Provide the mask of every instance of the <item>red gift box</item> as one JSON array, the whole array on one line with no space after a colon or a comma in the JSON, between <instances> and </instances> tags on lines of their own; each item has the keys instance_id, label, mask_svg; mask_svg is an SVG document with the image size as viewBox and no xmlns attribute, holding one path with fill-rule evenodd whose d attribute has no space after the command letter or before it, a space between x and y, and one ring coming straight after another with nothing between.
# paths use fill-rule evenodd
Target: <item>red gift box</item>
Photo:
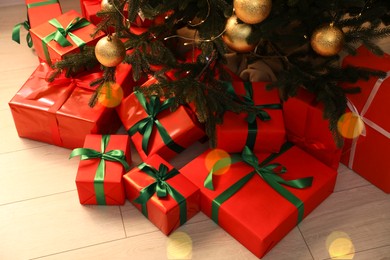
<instances>
[{"instance_id":1,"label":"red gift box","mask_svg":"<svg viewBox=\"0 0 390 260\"><path fill-rule=\"evenodd\" d=\"M134 168L126 174L124 176L125 189L127 198L155 225L165 234L168 235L186 221L193 217L199 210L199 189L182 175L161 157L155 154L149 157L145 162ZM143 192L142 190L146 190L145 187L151 187L153 191L149 200L147 197L147 202L142 204L134 202ZM152 185L160 185L160 188L169 186L168 190L165 196L159 197L155 187ZM171 194L181 197L181 199L175 199ZM147 174L148 169L156 175ZM163 178L169 175L173 177L165 179ZM180 196L176 195L178 192ZM165 173L164 166L160 165L165 165Z\"/></svg>"},{"instance_id":2,"label":"red gift box","mask_svg":"<svg viewBox=\"0 0 390 260\"><path fill-rule=\"evenodd\" d=\"M99 103L91 109L88 104L94 89L89 86L91 80L102 77L102 72L97 72L86 74L81 74L76 78L66 78L62 75L49 84L46 80L47 76L52 72L51 68L45 63L41 63L30 77L9 103L17 131L19 136L52 144L72 149L83 145L86 134L107 134L116 132L119 128L121 123L114 109L105 107Z\"/></svg>"},{"instance_id":3,"label":"red gift box","mask_svg":"<svg viewBox=\"0 0 390 260\"><path fill-rule=\"evenodd\" d=\"M67 54L79 52L80 48L86 44L89 45L94 46L103 35L103 33L98 33L94 39L90 36L96 31L96 26L92 24L83 18L76 11L72 10L40 25L31 29L30 31L37 55L41 59L49 63L50 63L62 60L63 56Z\"/></svg>"},{"instance_id":4,"label":"red gift box","mask_svg":"<svg viewBox=\"0 0 390 260\"><path fill-rule=\"evenodd\" d=\"M292 142L324 163L334 169L338 168L341 155L341 149L337 147L332 134L329 128L329 121L323 118L323 105L317 102L314 95L301 88L295 97L289 98L283 105L284 118L287 134L287 139Z\"/></svg>"},{"instance_id":5,"label":"red gift box","mask_svg":"<svg viewBox=\"0 0 390 260\"><path fill-rule=\"evenodd\" d=\"M201 196L201 211L218 222L220 226L258 257L262 257L272 248L291 230L295 227L299 219L298 208L303 212L302 217L306 216L333 192L337 172L325 165L299 148L294 146L273 160L283 165L287 168L284 179L291 180L300 178L313 177L312 186L302 189L284 187L303 203L299 207L294 205L264 181L265 177L253 176L235 193L220 205L219 210L215 211L220 195L255 169L244 162L232 163L223 174L213 176L215 191L205 188L204 183L210 169L206 168L212 158L210 149L192 161L181 169L182 174L200 188ZM257 154L259 162L263 161L269 154Z\"/></svg>"},{"instance_id":6,"label":"red gift box","mask_svg":"<svg viewBox=\"0 0 390 260\"><path fill-rule=\"evenodd\" d=\"M153 111L154 105L146 106L150 108L150 117L142 103L138 100L145 97L139 92L135 92L125 99L117 109L119 116L122 121L125 128L131 135L131 139L142 160L146 160L147 157L154 154L158 154L168 161L180 152L198 140L202 138L205 134L200 124L189 109L183 106L179 106L175 111L171 112L168 105L165 110ZM143 126L143 121L149 121L150 138L147 137L148 131ZM146 130L142 135L136 128ZM155 97L153 103L160 102L159 98ZM162 136L165 131L168 138ZM150 84L149 80L144 84ZM133 133L132 128L135 130ZM148 103L149 101L144 100Z\"/></svg>"},{"instance_id":7,"label":"red gift box","mask_svg":"<svg viewBox=\"0 0 390 260\"><path fill-rule=\"evenodd\" d=\"M123 182L123 175L129 168L131 161L130 143L128 135L87 135L85 139L84 148L77 148L71 153L71 157L80 155L81 157L76 177L76 182L79 198L81 204L102 205L122 205L125 201L125 194Z\"/></svg>"},{"instance_id":8,"label":"red gift box","mask_svg":"<svg viewBox=\"0 0 390 260\"><path fill-rule=\"evenodd\" d=\"M95 25L97 25L100 21L101 23L102 18L101 18L96 15L101 9L101 0L81 0L80 3L80 5L83 17L88 18L86 19L90 21Z\"/></svg>"},{"instance_id":9,"label":"red gift box","mask_svg":"<svg viewBox=\"0 0 390 260\"><path fill-rule=\"evenodd\" d=\"M61 7L59 1L57 0L26 0L26 1L28 16L29 23L31 28L34 28L41 24L45 23L49 20L61 15L62 13Z\"/></svg>"},{"instance_id":10,"label":"red gift box","mask_svg":"<svg viewBox=\"0 0 390 260\"><path fill-rule=\"evenodd\" d=\"M352 85L361 87L361 93L348 95L349 105L354 111L353 112L359 115L365 125L365 130L358 138L345 140L341 162L375 185L386 193L390 193L390 171L388 165L390 146L390 121L387 114L388 100L390 97L390 55L386 54L382 57L376 56L363 47L359 47L357 56L348 56L344 59L343 66L351 65L361 67L366 67L387 72L387 77L383 79L379 79L376 77L372 77L367 81L362 80ZM350 85L346 84L343 86L347 87Z\"/></svg>"},{"instance_id":11,"label":"red gift box","mask_svg":"<svg viewBox=\"0 0 390 260\"><path fill-rule=\"evenodd\" d=\"M280 98L277 90L266 90L267 83L263 82L259 82L253 83L237 81L232 83L235 93L240 96L247 96L246 89L252 87L253 91L253 95L251 99L253 100L253 105L272 105L277 107L276 109L264 108L263 110L270 116L270 120L266 121L261 120L257 115L252 123L247 122L248 114L246 113L235 114L229 111L226 112L223 119L223 124L217 125L216 129L217 143L216 147L224 150L228 152L241 152L246 144L255 152L278 152L280 148L286 140L286 135Z\"/></svg>"}]
</instances>

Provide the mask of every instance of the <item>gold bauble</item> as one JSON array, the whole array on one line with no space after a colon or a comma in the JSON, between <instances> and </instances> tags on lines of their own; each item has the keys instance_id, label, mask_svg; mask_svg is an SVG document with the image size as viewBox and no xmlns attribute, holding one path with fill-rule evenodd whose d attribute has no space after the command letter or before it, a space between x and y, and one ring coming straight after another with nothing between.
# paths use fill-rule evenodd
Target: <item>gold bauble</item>
<instances>
[{"instance_id":1,"label":"gold bauble","mask_svg":"<svg viewBox=\"0 0 390 260\"><path fill-rule=\"evenodd\" d=\"M95 55L98 61L103 65L107 67L114 67L121 63L125 57L126 53L125 47L122 41L117 37L113 35L109 36L106 36L100 39L97 43L95 47Z\"/></svg>"},{"instance_id":2,"label":"gold bauble","mask_svg":"<svg viewBox=\"0 0 390 260\"><path fill-rule=\"evenodd\" d=\"M318 28L313 32L311 39L311 45L314 51L320 55L325 56L332 56L338 54L342 49L344 45L344 34L342 30L331 24L329 25L325 25Z\"/></svg>"},{"instance_id":3,"label":"gold bauble","mask_svg":"<svg viewBox=\"0 0 390 260\"><path fill-rule=\"evenodd\" d=\"M271 11L272 5L272 0L234 0L233 6L234 5L235 14L239 19L248 24L254 24L259 23L266 19L269 15Z\"/></svg>"},{"instance_id":4,"label":"gold bauble","mask_svg":"<svg viewBox=\"0 0 390 260\"><path fill-rule=\"evenodd\" d=\"M112 3L110 2L114 0L102 0L101 3L101 10L104 11L108 11L113 12L111 11L116 11L115 7L113 6L115 5L110 4Z\"/></svg>"},{"instance_id":5,"label":"gold bauble","mask_svg":"<svg viewBox=\"0 0 390 260\"><path fill-rule=\"evenodd\" d=\"M237 52L248 52L253 50L256 46L257 45L252 44L248 44L247 40L246 40L248 36L252 33L252 29L250 25L243 23L238 23L237 17L234 15L227 19L224 35L223 33L222 38L223 40L229 48Z\"/></svg>"}]
</instances>

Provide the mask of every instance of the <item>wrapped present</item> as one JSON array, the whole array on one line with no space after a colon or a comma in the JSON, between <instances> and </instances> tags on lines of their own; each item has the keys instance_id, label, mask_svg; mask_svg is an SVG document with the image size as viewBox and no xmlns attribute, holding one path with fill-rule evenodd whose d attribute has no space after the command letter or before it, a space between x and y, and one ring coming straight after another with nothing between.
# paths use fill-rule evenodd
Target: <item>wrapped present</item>
<instances>
[{"instance_id":1,"label":"wrapped present","mask_svg":"<svg viewBox=\"0 0 390 260\"><path fill-rule=\"evenodd\" d=\"M255 113L242 113L238 114L228 111L224 114L223 123L216 126L217 147L228 152L240 152L246 145L256 152L277 152L286 140L286 134L284 124L282 108L277 89L269 91L265 88L267 83L263 82L252 83L239 81L237 82L229 83L229 90L241 97L244 104L257 107L258 111Z\"/></svg>"},{"instance_id":2,"label":"wrapped present","mask_svg":"<svg viewBox=\"0 0 390 260\"><path fill-rule=\"evenodd\" d=\"M390 149L390 121L387 112L389 107L388 100L390 97L390 57L387 53L382 57L376 56L367 50L366 48L360 47L356 56L347 56L343 61L344 66L353 65L353 66L366 67L387 72L387 76L384 78L371 77L367 82L362 80L353 85L361 86L361 93L348 95L349 102L349 107L354 113L360 117L365 126L361 135L354 139L345 139L345 143L341 162L378 187L387 193L390 193L390 170L388 166L388 152ZM345 87L349 87L346 83Z\"/></svg>"},{"instance_id":3,"label":"wrapped present","mask_svg":"<svg viewBox=\"0 0 390 260\"><path fill-rule=\"evenodd\" d=\"M101 22L102 18L98 17L97 14L101 9L101 0L81 0L80 3L81 10L83 17L84 17L88 20L95 25L96 25Z\"/></svg>"},{"instance_id":4,"label":"wrapped present","mask_svg":"<svg viewBox=\"0 0 390 260\"><path fill-rule=\"evenodd\" d=\"M123 182L123 175L130 170L131 157L129 137L126 135L87 135L85 139L84 148L76 148L70 153L70 158L77 156L81 157L76 177L76 184L80 202L81 204L104 205L122 205L125 201L125 194Z\"/></svg>"},{"instance_id":5,"label":"wrapped present","mask_svg":"<svg viewBox=\"0 0 390 260\"><path fill-rule=\"evenodd\" d=\"M125 189L127 198L155 225L165 234L169 234L195 215L199 210L199 189L182 175L168 163L156 154L151 156L144 162L134 168L124 175Z\"/></svg>"},{"instance_id":6,"label":"wrapped present","mask_svg":"<svg viewBox=\"0 0 390 260\"><path fill-rule=\"evenodd\" d=\"M263 153L254 155L247 147L242 154L235 154L220 160L210 169L209 160L213 160L212 150L207 151L179 170L200 189L201 195L201 210L254 254L258 257L262 257L273 247L306 216L333 192L337 172L325 165L296 146L283 145L279 154L267 154Z\"/></svg>"},{"instance_id":7,"label":"wrapped present","mask_svg":"<svg viewBox=\"0 0 390 260\"><path fill-rule=\"evenodd\" d=\"M284 118L287 134L287 139L292 142L324 163L334 169L338 168L341 155L341 149L336 144L333 136L329 128L329 121L323 118L323 104L316 102L315 96L306 90L301 88L295 97L289 98L283 105Z\"/></svg>"},{"instance_id":8,"label":"wrapped present","mask_svg":"<svg viewBox=\"0 0 390 260\"><path fill-rule=\"evenodd\" d=\"M147 157L154 154L158 154L168 161L193 143L202 138L205 134L200 124L189 110L183 106L179 106L175 111L171 112L170 109L173 99L169 99L161 102L159 96L153 96L147 101L142 93L136 91L124 100L117 109L119 116L122 121L125 128L131 136L132 141L142 160L146 160ZM144 84L150 84L149 80Z\"/></svg>"},{"instance_id":9,"label":"wrapped present","mask_svg":"<svg viewBox=\"0 0 390 260\"><path fill-rule=\"evenodd\" d=\"M52 144L72 149L78 147L82 147L86 134L107 134L116 132L121 125L121 123L114 109L103 106L98 102L92 109L88 104L94 89L90 85L91 81L102 77L102 72L85 73L81 74L75 78L67 78L62 75L50 83L45 80L52 71L46 63L41 63L9 103L16 128L18 132L19 136ZM119 74L116 79L125 78L125 74Z\"/></svg>"},{"instance_id":10,"label":"wrapped present","mask_svg":"<svg viewBox=\"0 0 390 260\"><path fill-rule=\"evenodd\" d=\"M95 45L98 40L104 35L100 32L93 38L91 35L96 31L96 26L92 24L88 21L75 11L72 10L31 29L30 32L35 48L37 54L39 58L49 63L49 64L63 59L63 56L67 54L79 52L83 45Z\"/></svg>"},{"instance_id":11,"label":"wrapped present","mask_svg":"<svg viewBox=\"0 0 390 260\"><path fill-rule=\"evenodd\" d=\"M26 0L27 10L27 20L18 24L14 26L12 34L12 39L16 42L20 44L20 33L22 26L25 30L29 31L30 29L48 21L49 20L61 15L62 13L60 4L58 0ZM30 33L31 32L27 32L26 39L27 45L31 48L33 44Z\"/></svg>"},{"instance_id":12,"label":"wrapped present","mask_svg":"<svg viewBox=\"0 0 390 260\"><path fill-rule=\"evenodd\" d=\"M62 14L62 10L60 5L59 0L25 0L27 6L28 18L29 23L32 29L42 24L47 22L47 21L59 16Z\"/></svg>"}]
</instances>

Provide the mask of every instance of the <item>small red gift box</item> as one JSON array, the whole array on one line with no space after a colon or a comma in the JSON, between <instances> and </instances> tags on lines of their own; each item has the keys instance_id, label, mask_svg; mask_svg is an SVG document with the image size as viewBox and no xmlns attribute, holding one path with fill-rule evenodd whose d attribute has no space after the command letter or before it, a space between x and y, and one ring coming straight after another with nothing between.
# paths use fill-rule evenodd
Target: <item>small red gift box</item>
<instances>
[{"instance_id":1,"label":"small red gift box","mask_svg":"<svg viewBox=\"0 0 390 260\"><path fill-rule=\"evenodd\" d=\"M233 91L239 96L244 97L244 101L256 106L262 109L263 114L252 114L242 113L238 114L228 111L224 114L223 124L217 125L216 129L217 143L216 147L224 150L227 152L239 152L243 150L244 146L249 146L254 152L278 152L281 146L286 140L286 135L280 98L277 90L266 90L267 83L263 82L258 82L254 83L237 81L232 83ZM269 115L268 121L263 118L264 113Z\"/></svg>"},{"instance_id":2,"label":"small red gift box","mask_svg":"<svg viewBox=\"0 0 390 260\"><path fill-rule=\"evenodd\" d=\"M169 234L195 215L199 210L199 189L182 175L161 157L155 154L148 158L145 162L134 168L124 175L125 190L127 198L155 225L165 234Z\"/></svg>"},{"instance_id":3,"label":"small red gift box","mask_svg":"<svg viewBox=\"0 0 390 260\"><path fill-rule=\"evenodd\" d=\"M201 211L213 219L220 226L258 257L262 257L282 239L302 218L306 216L333 192L337 172L325 165L299 148L295 146L276 157L272 162L277 162L286 167L287 172L281 175L268 172L276 165L263 163L264 158L270 159L269 154L256 154L258 159L252 160L252 162L260 163L261 167L258 172L254 171L254 167L240 161L230 165L226 164L223 171L212 177L215 190L208 189L204 185L210 175L209 160L213 160L212 150L207 151L192 161L181 169L182 174L200 188L201 196ZM306 182L308 187L300 189L281 185L285 179L291 181L284 181L290 185L295 181ZM229 194L232 189L236 189L237 184L241 187L232 194ZM277 189L283 186L284 193L282 196ZM286 199L285 193L293 194L292 198ZM230 160L234 162L234 158L232 154ZM241 184L244 179L245 183Z\"/></svg>"},{"instance_id":4,"label":"small red gift box","mask_svg":"<svg viewBox=\"0 0 390 260\"><path fill-rule=\"evenodd\" d=\"M299 89L297 95L288 99L283 105L284 118L287 134L287 139L292 142L324 163L334 169L338 168L341 155L341 149L337 147L332 134L329 128L329 121L323 118L323 105L315 101L315 96L304 89Z\"/></svg>"},{"instance_id":5,"label":"small red gift box","mask_svg":"<svg viewBox=\"0 0 390 260\"><path fill-rule=\"evenodd\" d=\"M29 23L31 28L34 28L41 24L45 23L49 20L59 16L63 13L62 12L60 4L58 0L25 0L27 7L28 17Z\"/></svg>"},{"instance_id":6,"label":"small red gift box","mask_svg":"<svg viewBox=\"0 0 390 260\"><path fill-rule=\"evenodd\" d=\"M348 56L344 59L343 66L351 65L361 67L366 67L387 72L387 77L383 79L372 77L367 81L362 80L352 85L361 87L361 93L348 95L349 103L349 107L353 109L353 112L359 115L365 125L365 131L358 137L354 139L345 139L345 143L341 162L375 185L386 193L390 193L390 169L388 165L390 146L390 121L388 116L390 92L390 55L386 54L382 57L376 56L363 47L359 47L357 56ZM348 87L347 83L343 86Z\"/></svg>"},{"instance_id":7,"label":"small red gift box","mask_svg":"<svg viewBox=\"0 0 390 260\"><path fill-rule=\"evenodd\" d=\"M57 61L62 60L63 56L67 54L79 52L80 48L85 45L95 45L98 40L103 36L103 33L98 33L94 39L90 36L96 31L96 26L83 18L76 11L72 10L35 27L30 30L31 35L35 48L37 54L39 58L49 63L53 63Z\"/></svg>"},{"instance_id":8,"label":"small red gift box","mask_svg":"<svg viewBox=\"0 0 390 260\"><path fill-rule=\"evenodd\" d=\"M154 154L158 154L168 161L176 155L204 136L205 134L200 124L193 115L191 111L183 106L179 106L175 111L171 112L169 100L162 101L156 96L152 97L147 101L141 92L135 92L125 99L117 109L119 116L122 121L125 128L131 136L132 141L142 160L146 160L147 157ZM150 84L149 80L144 84Z\"/></svg>"},{"instance_id":9,"label":"small red gift box","mask_svg":"<svg viewBox=\"0 0 390 260\"><path fill-rule=\"evenodd\" d=\"M92 80L102 77L102 72L87 73L81 74L76 78L65 78L63 75L55 79L53 83L49 83L45 80L52 71L50 67L42 62L30 77L9 103L16 128L20 137L23 137L48 143L72 149L83 145L86 134L107 134L116 132L119 128L121 123L114 109L105 107L98 103L92 109L88 104L94 89L89 85ZM117 78L124 78L124 73Z\"/></svg>"},{"instance_id":10,"label":"small red gift box","mask_svg":"<svg viewBox=\"0 0 390 260\"><path fill-rule=\"evenodd\" d=\"M126 135L87 135L85 139L84 148L77 148L73 150L70 157L81 156L76 178L76 182L79 198L81 204L102 205L122 205L125 201L125 194L123 182L123 174L129 170L129 165L131 162L131 157L129 137Z\"/></svg>"}]
</instances>

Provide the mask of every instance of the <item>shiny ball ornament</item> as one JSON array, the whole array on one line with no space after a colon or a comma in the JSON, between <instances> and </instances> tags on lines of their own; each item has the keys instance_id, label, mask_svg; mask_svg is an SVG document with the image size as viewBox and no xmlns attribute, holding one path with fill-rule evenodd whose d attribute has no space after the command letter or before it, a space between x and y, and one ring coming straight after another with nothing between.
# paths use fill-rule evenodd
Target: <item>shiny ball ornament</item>
<instances>
[{"instance_id":1,"label":"shiny ball ornament","mask_svg":"<svg viewBox=\"0 0 390 260\"><path fill-rule=\"evenodd\" d=\"M266 19L269 15L271 11L272 5L272 0L234 0L233 7L234 5L235 14L239 19L248 24L256 24L261 22Z\"/></svg>"},{"instance_id":2,"label":"shiny ball ornament","mask_svg":"<svg viewBox=\"0 0 390 260\"><path fill-rule=\"evenodd\" d=\"M343 49L344 43L344 34L342 30L331 24L329 25L321 26L313 32L311 39L311 46L315 52L322 56L332 56L337 54Z\"/></svg>"},{"instance_id":3,"label":"shiny ball ornament","mask_svg":"<svg viewBox=\"0 0 390 260\"><path fill-rule=\"evenodd\" d=\"M238 23L237 16L233 15L227 20L224 34L222 35L222 39L229 48L237 52L249 52L253 50L256 46L256 45L248 43L246 39L252 33L252 29L250 25L243 23Z\"/></svg>"},{"instance_id":4,"label":"shiny ball ornament","mask_svg":"<svg viewBox=\"0 0 390 260\"><path fill-rule=\"evenodd\" d=\"M97 42L97 43L95 47L95 55L98 61L103 65L107 67L114 67L120 64L123 60L126 54L126 50L124 45L123 43L118 37L114 36L107 36L102 38Z\"/></svg>"},{"instance_id":5,"label":"shiny ball ornament","mask_svg":"<svg viewBox=\"0 0 390 260\"><path fill-rule=\"evenodd\" d=\"M101 10L104 11L108 11L113 12L111 11L116 11L115 7L111 3L112 0L102 0L101 3Z\"/></svg>"}]
</instances>

